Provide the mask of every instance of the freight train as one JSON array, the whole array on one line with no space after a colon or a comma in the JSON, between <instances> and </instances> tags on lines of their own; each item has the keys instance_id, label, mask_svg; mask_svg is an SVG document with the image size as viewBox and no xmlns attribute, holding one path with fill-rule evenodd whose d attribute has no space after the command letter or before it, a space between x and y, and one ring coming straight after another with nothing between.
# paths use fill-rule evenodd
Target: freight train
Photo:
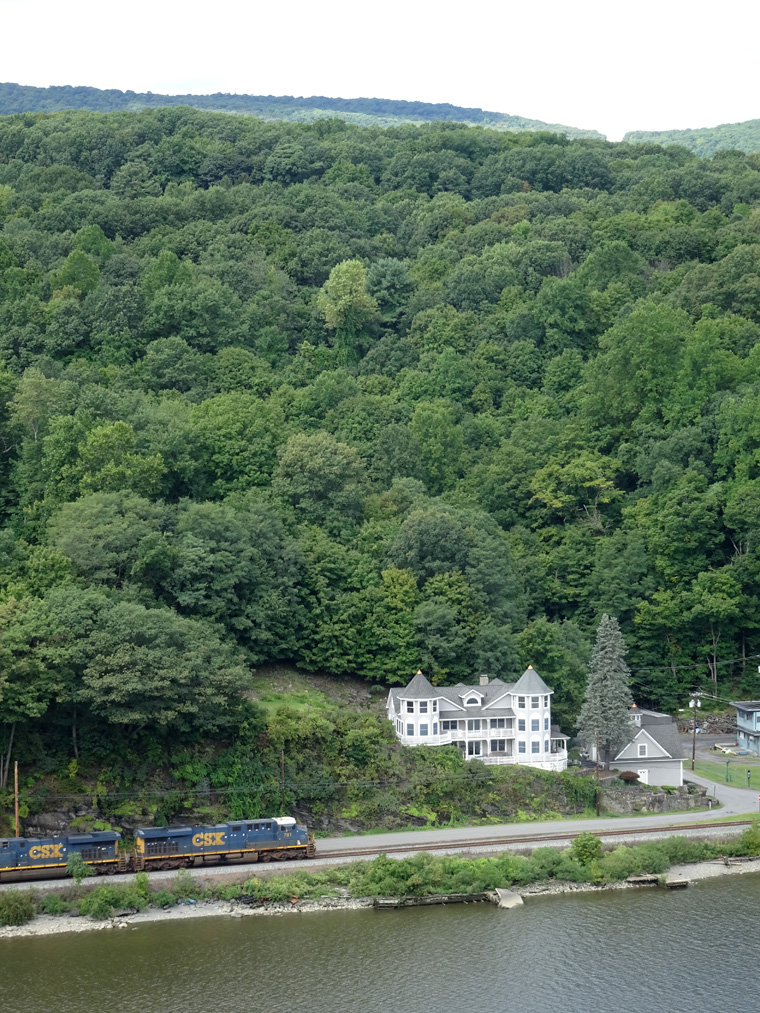
<instances>
[{"instance_id":1,"label":"freight train","mask_svg":"<svg viewBox=\"0 0 760 1013\"><path fill-rule=\"evenodd\" d=\"M79 852L84 863L98 874L158 869L165 870L236 861L252 862L314 857L316 850L313 834L291 817L271 817L226 822L212 826L190 826L137 828L134 849L127 848L118 832L108 831L40 839L0 838L0 881L39 878L35 873L66 872L68 856Z\"/></svg>"}]
</instances>

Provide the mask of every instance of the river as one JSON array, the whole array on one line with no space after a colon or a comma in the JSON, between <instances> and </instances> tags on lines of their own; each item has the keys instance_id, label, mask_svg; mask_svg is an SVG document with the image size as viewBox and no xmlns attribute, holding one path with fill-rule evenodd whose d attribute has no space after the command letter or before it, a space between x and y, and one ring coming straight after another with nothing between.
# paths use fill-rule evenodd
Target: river
<instances>
[{"instance_id":1,"label":"river","mask_svg":"<svg viewBox=\"0 0 760 1013\"><path fill-rule=\"evenodd\" d=\"M505 912L486 904L392 911L339 911L275 917L207 918L153 923L125 930L0 940L0 991L3 1011L18 1013L47 1010L59 1013L178 1011L182 1013L302 1010L306 1013L463 1013L471 1009L516 1013L629 1013L641 1009L659 1013L750 1013L760 1005L755 974L760 948L755 931L760 893L760 874L706 881L681 891L648 889L526 898L525 907Z\"/></svg>"}]
</instances>

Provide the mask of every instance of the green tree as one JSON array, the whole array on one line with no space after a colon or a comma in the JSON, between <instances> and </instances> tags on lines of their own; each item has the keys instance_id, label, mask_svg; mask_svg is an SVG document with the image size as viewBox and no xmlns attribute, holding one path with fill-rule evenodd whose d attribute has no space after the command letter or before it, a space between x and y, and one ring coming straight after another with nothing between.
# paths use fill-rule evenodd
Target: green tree
<instances>
[{"instance_id":1,"label":"green tree","mask_svg":"<svg viewBox=\"0 0 760 1013\"><path fill-rule=\"evenodd\" d=\"M311 435L299 434L292 436L280 451L280 460L272 479L272 489L284 501L293 506L299 519L311 523L322 524L332 530L357 521L361 514L366 488L364 467L356 451L324 432L318 432Z\"/></svg>"},{"instance_id":2,"label":"green tree","mask_svg":"<svg viewBox=\"0 0 760 1013\"><path fill-rule=\"evenodd\" d=\"M633 702L630 687L630 672L625 661L626 649L617 620L604 613L598 626L596 640L590 662L587 687L578 722L579 734L585 743L597 750L597 762L603 762L607 767L615 755L632 737L632 723L629 712Z\"/></svg>"},{"instance_id":3,"label":"green tree","mask_svg":"<svg viewBox=\"0 0 760 1013\"><path fill-rule=\"evenodd\" d=\"M318 296L318 307L324 318L326 327L334 332L341 363L357 362L367 339L367 328L377 311L377 301L367 292L367 271L359 260L345 260L334 267Z\"/></svg>"}]
</instances>

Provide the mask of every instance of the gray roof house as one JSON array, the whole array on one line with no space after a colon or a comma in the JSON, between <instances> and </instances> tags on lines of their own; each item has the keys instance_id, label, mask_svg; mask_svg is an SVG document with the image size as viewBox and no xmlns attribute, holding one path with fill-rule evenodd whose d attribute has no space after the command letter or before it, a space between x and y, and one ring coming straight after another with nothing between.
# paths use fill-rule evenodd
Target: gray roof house
<instances>
[{"instance_id":1,"label":"gray roof house","mask_svg":"<svg viewBox=\"0 0 760 1013\"><path fill-rule=\"evenodd\" d=\"M406 746L455 744L467 759L478 759L487 764L524 764L550 770L564 770L567 765L566 737L551 721L551 697L553 692L530 665L514 684L481 674L477 685L433 686L420 670L404 689L391 689L387 701L387 714L395 729L397 737Z\"/></svg>"},{"instance_id":2,"label":"gray roof house","mask_svg":"<svg viewBox=\"0 0 760 1013\"><path fill-rule=\"evenodd\" d=\"M638 707L634 704L630 711L635 733L625 747L619 751L611 765L619 770L630 770L638 773L640 782L651 785L671 785L679 787L683 784L683 754L676 723L672 716Z\"/></svg>"}]
</instances>

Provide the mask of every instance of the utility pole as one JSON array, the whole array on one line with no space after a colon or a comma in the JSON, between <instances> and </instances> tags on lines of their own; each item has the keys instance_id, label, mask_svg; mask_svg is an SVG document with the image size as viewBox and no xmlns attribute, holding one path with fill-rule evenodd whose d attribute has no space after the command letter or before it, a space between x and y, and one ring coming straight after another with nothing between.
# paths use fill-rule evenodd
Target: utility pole
<instances>
[{"instance_id":1,"label":"utility pole","mask_svg":"<svg viewBox=\"0 0 760 1013\"><path fill-rule=\"evenodd\" d=\"M20 835L19 826L19 805L18 782L18 761L15 761L14 774L15 813L15 832L17 839Z\"/></svg>"},{"instance_id":2,"label":"utility pole","mask_svg":"<svg viewBox=\"0 0 760 1013\"><path fill-rule=\"evenodd\" d=\"M281 751L281 803L282 815L285 816L285 790L284 767L284 747Z\"/></svg>"},{"instance_id":3,"label":"utility pole","mask_svg":"<svg viewBox=\"0 0 760 1013\"><path fill-rule=\"evenodd\" d=\"M596 763L595 767L596 771L596 814L598 818L600 815L600 790L599 767L599 733L597 728L595 735L595 757Z\"/></svg>"},{"instance_id":4,"label":"utility pole","mask_svg":"<svg viewBox=\"0 0 760 1013\"><path fill-rule=\"evenodd\" d=\"M701 706L701 702L699 698L699 693L695 691L688 705L692 708L693 716L693 734L692 753L691 770L695 771L696 734L697 722L697 708Z\"/></svg>"}]
</instances>

